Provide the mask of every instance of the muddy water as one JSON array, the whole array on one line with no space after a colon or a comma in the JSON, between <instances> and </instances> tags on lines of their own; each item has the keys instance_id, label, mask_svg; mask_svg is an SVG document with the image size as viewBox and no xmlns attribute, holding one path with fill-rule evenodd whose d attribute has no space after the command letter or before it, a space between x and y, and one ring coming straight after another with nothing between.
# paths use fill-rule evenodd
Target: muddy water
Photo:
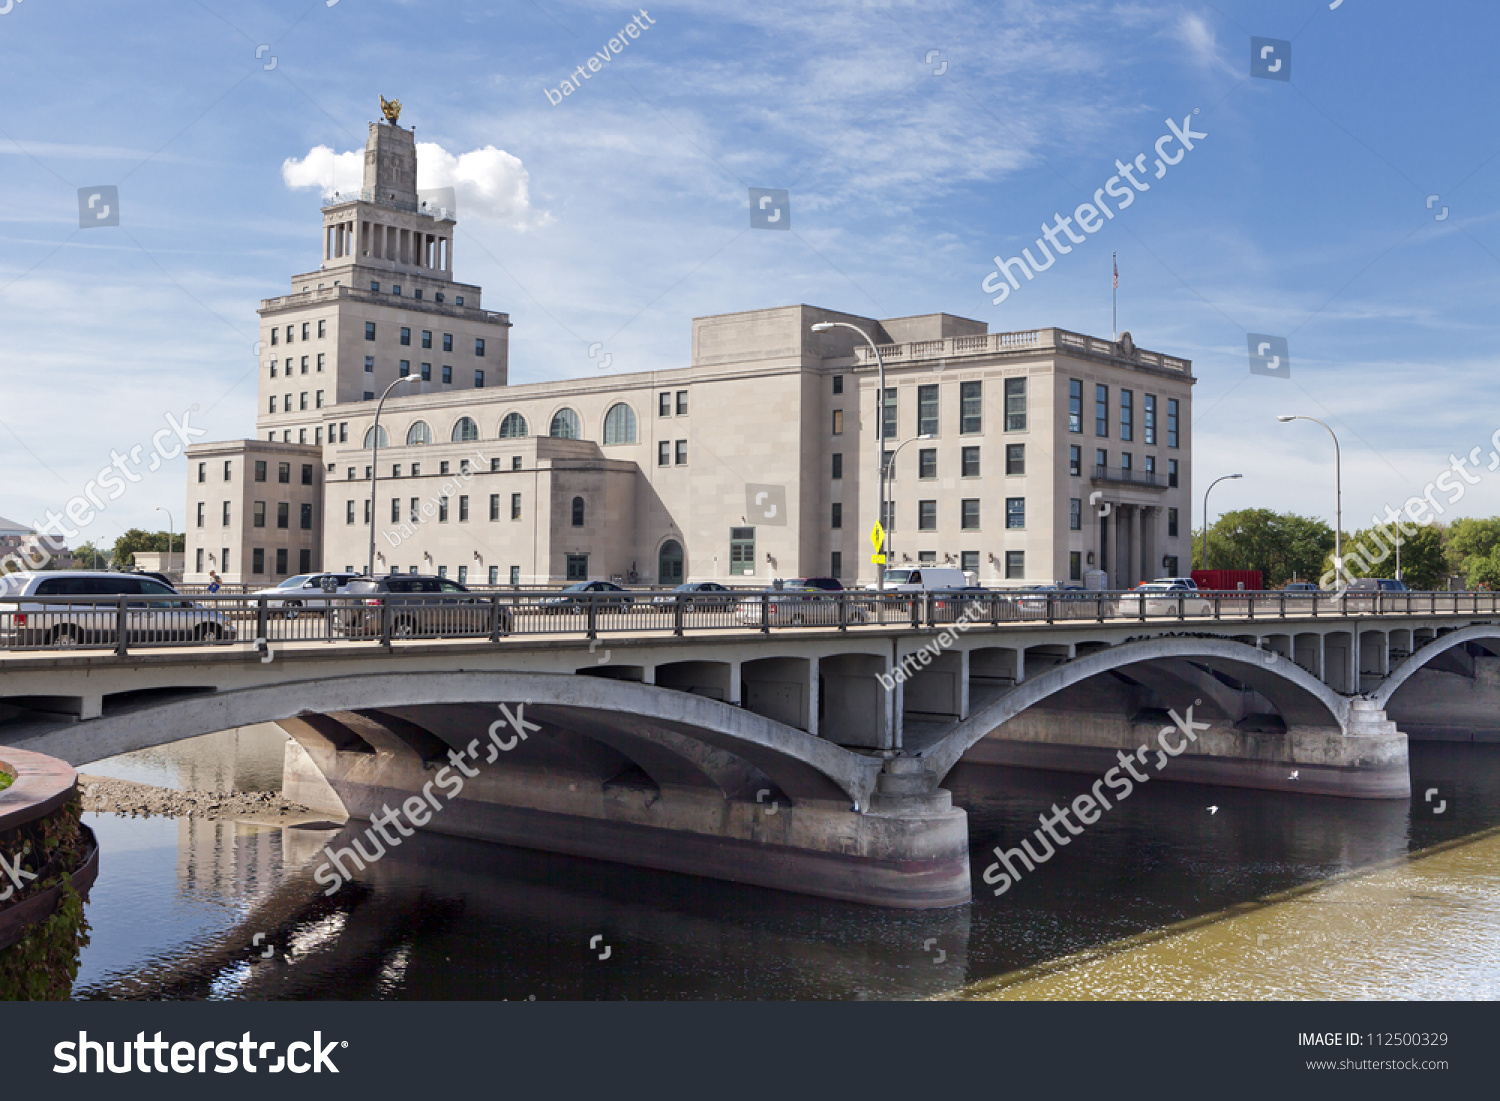
<instances>
[{"instance_id":1,"label":"muddy water","mask_svg":"<svg viewBox=\"0 0 1500 1101\"><path fill-rule=\"evenodd\" d=\"M1369 802L1152 782L997 898L980 878L996 844L1012 847L1036 827L1036 815L1089 789L1091 776L965 766L950 779L956 803L969 810L975 901L945 912L898 913L435 836L414 837L329 899L311 877L317 854L338 833L322 829L88 815L103 844L104 865L87 912L94 930L75 992L79 997L555 998L1494 998L1500 995L1500 832L1500 747L1415 744L1411 748L1417 790L1441 785L1440 800ZM168 786L275 790L282 746L276 736L242 731L91 764L87 771Z\"/></svg>"}]
</instances>

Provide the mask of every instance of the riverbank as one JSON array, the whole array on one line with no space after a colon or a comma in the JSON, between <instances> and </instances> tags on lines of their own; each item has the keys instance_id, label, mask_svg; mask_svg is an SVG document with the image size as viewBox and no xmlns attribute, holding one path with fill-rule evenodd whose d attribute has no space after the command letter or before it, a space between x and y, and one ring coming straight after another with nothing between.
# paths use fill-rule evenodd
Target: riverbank
<instances>
[{"instance_id":1,"label":"riverbank","mask_svg":"<svg viewBox=\"0 0 1500 1101\"><path fill-rule=\"evenodd\" d=\"M236 820L281 825L297 825L328 820L328 815L287 800L276 793L265 791L212 792L174 789L80 773L79 788L85 811L111 812L131 817L190 817L211 820Z\"/></svg>"}]
</instances>

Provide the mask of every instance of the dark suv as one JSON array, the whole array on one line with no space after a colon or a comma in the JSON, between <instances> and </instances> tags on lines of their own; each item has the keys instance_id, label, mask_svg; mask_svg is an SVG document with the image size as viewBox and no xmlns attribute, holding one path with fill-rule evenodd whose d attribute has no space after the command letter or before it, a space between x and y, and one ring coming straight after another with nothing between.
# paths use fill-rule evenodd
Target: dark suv
<instances>
[{"instance_id":1,"label":"dark suv","mask_svg":"<svg viewBox=\"0 0 1500 1101\"><path fill-rule=\"evenodd\" d=\"M487 635L491 633L509 634L512 629L512 611L474 595L463 585L442 577L405 574L392 574L376 578L351 580L343 591L348 603L342 600L334 623L341 634L357 637L380 637L383 632L383 617L388 616L391 638L429 637L436 638Z\"/></svg>"},{"instance_id":2,"label":"dark suv","mask_svg":"<svg viewBox=\"0 0 1500 1101\"><path fill-rule=\"evenodd\" d=\"M796 578L785 581L783 586L787 589L810 588L833 592L844 591L845 587L839 579L830 577L812 577L810 578Z\"/></svg>"}]
</instances>

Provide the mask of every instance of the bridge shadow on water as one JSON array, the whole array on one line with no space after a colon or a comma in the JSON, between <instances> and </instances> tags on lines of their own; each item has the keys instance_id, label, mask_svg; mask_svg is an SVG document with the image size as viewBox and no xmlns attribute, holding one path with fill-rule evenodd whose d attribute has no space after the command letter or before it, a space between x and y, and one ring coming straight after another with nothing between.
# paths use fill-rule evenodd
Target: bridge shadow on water
<instances>
[{"instance_id":1,"label":"bridge shadow on water","mask_svg":"<svg viewBox=\"0 0 1500 1101\"><path fill-rule=\"evenodd\" d=\"M1011 849L1038 828L1037 816L1089 790L1095 776L961 765L947 784L970 817L974 902L961 908L915 912L881 910L690 877L423 834L408 839L329 898L312 878L323 844L345 845L366 823L333 830L284 830L282 848L294 870L232 930L168 962L160 956L79 991L82 997L501 999L841 999L929 997L1010 972L1392 859L1500 824L1500 746L1413 743L1411 750L1415 797L1411 802L1340 799L1151 781L999 896L982 878L998 844ZM270 959L248 951L249 929L269 930ZM1441 795L1422 804L1429 786Z\"/></svg>"}]
</instances>

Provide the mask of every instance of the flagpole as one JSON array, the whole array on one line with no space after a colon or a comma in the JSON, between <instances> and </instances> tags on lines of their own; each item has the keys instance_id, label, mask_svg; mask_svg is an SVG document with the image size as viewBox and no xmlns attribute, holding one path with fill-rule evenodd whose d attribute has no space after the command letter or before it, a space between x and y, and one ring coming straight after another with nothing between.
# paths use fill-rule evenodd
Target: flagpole
<instances>
[{"instance_id":1,"label":"flagpole","mask_svg":"<svg viewBox=\"0 0 1500 1101\"><path fill-rule=\"evenodd\" d=\"M1113 333L1112 340L1118 340L1117 305L1118 272L1117 263L1117 253L1112 252L1113 279L1112 300L1112 325Z\"/></svg>"}]
</instances>

